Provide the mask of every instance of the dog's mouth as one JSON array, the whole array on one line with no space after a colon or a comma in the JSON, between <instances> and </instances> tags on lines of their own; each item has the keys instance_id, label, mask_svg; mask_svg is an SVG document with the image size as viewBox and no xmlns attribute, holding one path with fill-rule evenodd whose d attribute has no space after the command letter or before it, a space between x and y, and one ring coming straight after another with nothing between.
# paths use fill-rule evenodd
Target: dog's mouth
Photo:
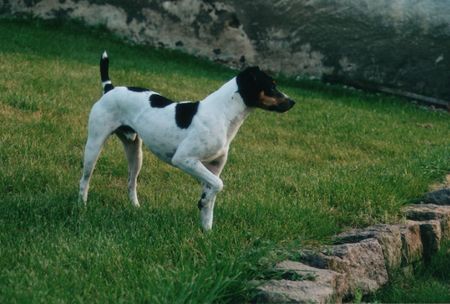
<instances>
[{"instance_id":1,"label":"dog's mouth","mask_svg":"<svg viewBox=\"0 0 450 304\"><path fill-rule=\"evenodd\" d=\"M267 109L267 110L276 112L281 113L287 112L289 110L295 105L295 101L294 101L290 99L284 99L286 100L276 105L269 106Z\"/></svg>"},{"instance_id":2,"label":"dog's mouth","mask_svg":"<svg viewBox=\"0 0 450 304\"><path fill-rule=\"evenodd\" d=\"M292 108L295 104L295 102L287 96L278 91L272 90L271 94L267 94L263 91L262 90L259 96L260 107L266 110L271 111L278 112L280 113L285 112Z\"/></svg>"}]
</instances>

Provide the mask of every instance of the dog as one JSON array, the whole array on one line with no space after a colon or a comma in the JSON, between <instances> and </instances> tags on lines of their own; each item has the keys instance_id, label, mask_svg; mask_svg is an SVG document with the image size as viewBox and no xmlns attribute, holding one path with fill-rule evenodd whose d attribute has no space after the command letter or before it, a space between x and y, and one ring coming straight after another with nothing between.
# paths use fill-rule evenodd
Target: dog
<instances>
[{"instance_id":1,"label":"dog","mask_svg":"<svg viewBox=\"0 0 450 304\"><path fill-rule=\"evenodd\" d=\"M123 144L129 168L128 187L129 198L134 206L139 206L136 188L137 180L142 164L142 142L159 158L198 179L202 185L202 192L198 205L200 211L201 223L203 230L211 230L213 221L213 212L216 196L223 188L223 182L219 177L226 163L230 144L248 114L257 108L275 112L286 112L294 106L295 102L286 95L277 90L275 81L257 67L248 67L200 102L174 102L154 91L137 87L114 87L109 77L109 59L105 50L100 59L100 73L103 90L103 95L93 106L89 115L87 140L84 155L84 163L79 192L80 200L86 204L88 195L89 183L97 160L104 143L111 134L116 134Z\"/></svg>"}]
</instances>

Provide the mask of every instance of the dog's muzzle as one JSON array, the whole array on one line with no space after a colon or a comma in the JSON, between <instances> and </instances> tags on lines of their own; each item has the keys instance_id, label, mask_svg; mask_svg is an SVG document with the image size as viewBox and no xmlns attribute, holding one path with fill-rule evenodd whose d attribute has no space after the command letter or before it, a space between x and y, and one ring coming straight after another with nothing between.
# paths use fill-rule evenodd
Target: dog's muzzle
<instances>
[{"instance_id":1,"label":"dog's muzzle","mask_svg":"<svg viewBox=\"0 0 450 304\"><path fill-rule=\"evenodd\" d=\"M270 109L269 110L281 113L286 112L292 108L295 104L295 101L294 101L290 99L286 99L286 101L279 104L275 106L270 107Z\"/></svg>"}]
</instances>

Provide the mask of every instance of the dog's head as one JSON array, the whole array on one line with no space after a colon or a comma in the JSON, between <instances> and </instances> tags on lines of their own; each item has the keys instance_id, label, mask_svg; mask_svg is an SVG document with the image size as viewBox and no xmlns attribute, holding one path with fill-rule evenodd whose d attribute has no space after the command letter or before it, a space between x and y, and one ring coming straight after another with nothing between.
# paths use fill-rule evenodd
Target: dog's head
<instances>
[{"instance_id":1,"label":"dog's head","mask_svg":"<svg viewBox=\"0 0 450 304\"><path fill-rule=\"evenodd\" d=\"M249 67L239 73L236 79L238 87L238 90L245 104L249 107L255 107L270 111L280 112L286 112L294 106L295 102L287 97L286 95L277 90L275 80L269 76L257 67Z\"/></svg>"}]
</instances>

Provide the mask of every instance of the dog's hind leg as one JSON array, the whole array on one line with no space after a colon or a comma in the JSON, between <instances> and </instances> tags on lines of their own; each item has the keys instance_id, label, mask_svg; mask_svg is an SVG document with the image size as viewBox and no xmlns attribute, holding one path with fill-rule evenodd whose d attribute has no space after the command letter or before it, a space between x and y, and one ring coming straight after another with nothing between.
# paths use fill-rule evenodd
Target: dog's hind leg
<instances>
[{"instance_id":1,"label":"dog's hind leg","mask_svg":"<svg viewBox=\"0 0 450 304\"><path fill-rule=\"evenodd\" d=\"M84 160L83 171L82 176L80 182L79 196L79 200L86 204L87 200L89 187L89 183L99 155L105 141L110 134L106 134L103 136L89 136L85 147Z\"/></svg>"},{"instance_id":2,"label":"dog's hind leg","mask_svg":"<svg viewBox=\"0 0 450 304\"><path fill-rule=\"evenodd\" d=\"M139 207L139 204L137 194L137 179L141 169L142 165L142 141L138 135L134 136L134 140L122 132L118 131L116 133L119 138L122 142L124 146L126 157L128 161L128 174L129 172L128 181L128 191L129 197L131 201L134 206Z\"/></svg>"},{"instance_id":3,"label":"dog's hind leg","mask_svg":"<svg viewBox=\"0 0 450 304\"><path fill-rule=\"evenodd\" d=\"M94 106L89 118L88 133L88 137L84 153L84 161L82 177L80 181L79 198L82 202L86 203L88 197L89 183L94 169L99 155L106 140L114 131L120 125L114 121L113 117L104 111L102 111L102 104L97 102Z\"/></svg>"}]
</instances>

